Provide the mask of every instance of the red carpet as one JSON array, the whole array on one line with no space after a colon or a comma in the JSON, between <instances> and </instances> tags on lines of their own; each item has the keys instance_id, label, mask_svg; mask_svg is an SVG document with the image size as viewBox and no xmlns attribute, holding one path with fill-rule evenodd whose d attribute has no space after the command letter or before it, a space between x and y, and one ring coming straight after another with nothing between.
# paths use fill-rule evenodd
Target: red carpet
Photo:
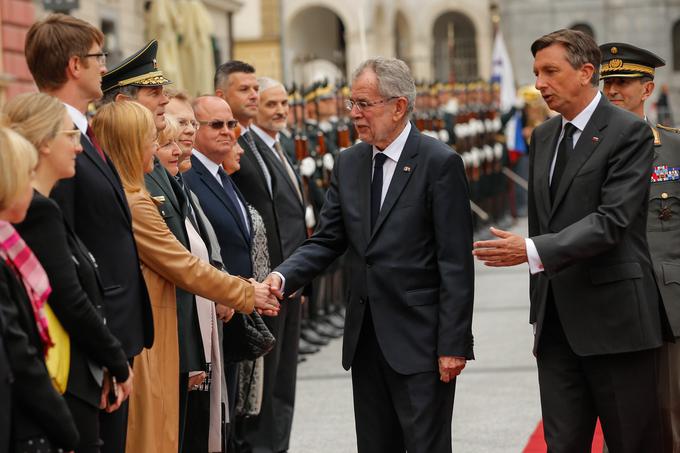
<instances>
[{"instance_id":1,"label":"red carpet","mask_svg":"<svg viewBox=\"0 0 680 453\"><path fill-rule=\"evenodd\" d=\"M540 422L532 435L522 453L546 453L547 447L544 438L543 427L543 423ZM603 434L598 420L593 440L592 449L592 453L602 453L603 445Z\"/></svg>"}]
</instances>

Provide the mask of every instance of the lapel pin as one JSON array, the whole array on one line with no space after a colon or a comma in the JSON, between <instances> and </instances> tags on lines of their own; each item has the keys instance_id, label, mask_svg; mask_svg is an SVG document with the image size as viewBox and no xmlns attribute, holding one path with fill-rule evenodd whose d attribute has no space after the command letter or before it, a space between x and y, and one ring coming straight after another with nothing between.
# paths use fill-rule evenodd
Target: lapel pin
<instances>
[{"instance_id":1,"label":"lapel pin","mask_svg":"<svg viewBox=\"0 0 680 453\"><path fill-rule=\"evenodd\" d=\"M598 143L599 141L599 137L595 136L592 137L592 142L594 143Z\"/></svg>"},{"instance_id":2,"label":"lapel pin","mask_svg":"<svg viewBox=\"0 0 680 453\"><path fill-rule=\"evenodd\" d=\"M403 169L403 171L407 173L411 172L411 167L407 165L407 167L406 165Z\"/></svg>"}]
</instances>

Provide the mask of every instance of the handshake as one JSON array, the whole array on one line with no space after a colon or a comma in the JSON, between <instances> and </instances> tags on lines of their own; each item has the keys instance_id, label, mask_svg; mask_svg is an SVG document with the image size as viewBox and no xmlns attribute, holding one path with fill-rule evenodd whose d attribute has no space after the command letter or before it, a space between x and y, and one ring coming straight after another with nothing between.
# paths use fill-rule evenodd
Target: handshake
<instances>
[{"instance_id":1,"label":"handshake","mask_svg":"<svg viewBox=\"0 0 680 453\"><path fill-rule=\"evenodd\" d=\"M260 283L253 279L249 279L254 288L255 308L260 315L271 316L277 316L279 312L280 308L279 300L283 299L283 294L281 290L282 282L280 277L277 274L271 273Z\"/></svg>"}]
</instances>

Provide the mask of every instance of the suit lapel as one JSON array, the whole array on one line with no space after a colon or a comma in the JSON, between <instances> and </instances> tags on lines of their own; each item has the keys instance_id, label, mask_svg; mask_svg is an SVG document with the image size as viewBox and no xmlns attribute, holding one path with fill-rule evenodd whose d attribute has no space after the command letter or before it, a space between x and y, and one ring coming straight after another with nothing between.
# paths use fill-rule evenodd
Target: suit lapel
<instances>
[{"instance_id":1,"label":"suit lapel","mask_svg":"<svg viewBox=\"0 0 680 453\"><path fill-rule=\"evenodd\" d=\"M183 214L183 211L180 206L177 198L170 181L170 176L164 177L166 176L165 169L161 165L157 159L154 164L154 171L148 173L148 177L152 179L162 189L171 205L178 213Z\"/></svg>"},{"instance_id":2,"label":"suit lapel","mask_svg":"<svg viewBox=\"0 0 680 453\"><path fill-rule=\"evenodd\" d=\"M123 207L123 209L127 218L131 223L131 215L127 201L123 192L122 185L118 177L115 167L108 159L105 162L86 136L83 134L81 137L81 144L84 150L83 155L87 158L91 160L98 169L105 177L114 188L119 201Z\"/></svg>"},{"instance_id":3,"label":"suit lapel","mask_svg":"<svg viewBox=\"0 0 680 453\"><path fill-rule=\"evenodd\" d=\"M557 142L561 129L561 119L555 119L553 125L542 137L538 138L541 143L535 148L540 151L536 153L535 161L536 175L536 182L537 188L535 193L539 196L543 213L549 214L551 210L550 191L550 172L555 150L557 146Z\"/></svg>"},{"instance_id":4,"label":"suit lapel","mask_svg":"<svg viewBox=\"0 0 680 453\"><path fill-rule=\"evenodd\" d=\"M551 218L555 212L561 201L564 197L573 179L579 170L590 157L601 141L601 131L607 126L606 121L606 117L602 113L606 107L605 103L607 102L603 95L601 100L580 136L566 167L551 209Z\"/></svg>"},{"instance_id":5,"label":"suit lapel","mask_svg":"<svg viewBox=\"0 0 680 453\"><path fill-rule=\"evenodd\" d=\"M227 209L232 216L241 231L246 242L250 243L249 235L244 231L241 220L239 220L239 214L236 212L237 206L233 206L233 204L229 199L223 187L219 184L215 178L200 161L194 156L191 157L192 163L192 167L209 189L222 203Z\"/></svg>"},{"instance_id":6,"label":"suit lapel","mask_svg":"<svg viewBox=\"0 0 680 453\"><path fill-rule=\"evenodd\" d=\"M359 153L359 159L357 177L357 185L360 214L363 220L363 227L364 237L367 245L371 237L370 214L370 189L372 174L372 146L366 144L362 144L363 149Z\"/></svg>"},{"instance_id":7,"label":"suit lapel","mask_svg":"<svg viewBox=\"0 0 680 453\"><path fill-rule=\"evenodd\" d=\"M254 140L257 146L262 150L261 154L267 166L276 172L277 176L275 179L276 183L282 179L294 194L296 199L300 200L297 195L297 191L292 182L285 168L286 163L280 161L279 158L274 155L274 151L261 139L257 133L253 133ZM300 199L301 210L304 208ZM288 159L284 151L284 157ZM302 189L300 187L300 193L302 193ZM293 168L289 161L288 164Z\"/></svg>"},{"instance_id":8,"label":"suit lapel","mask_svg":"<svg viewBox=\"0 0 680 453\"><path fill-rule=\"evenodd\" d=\"M413 125L410 133L395 169L394 173L389 185L388 190L369 241L371 241L387 217L406 186L417 165L415 158L417 156L420 142L420 134ZM370 186L369 188L369 201L370 199ZM370 219L370 211L367 218ZM404 169L409 167L409 171Z\"/></svg>"}]
</instances>

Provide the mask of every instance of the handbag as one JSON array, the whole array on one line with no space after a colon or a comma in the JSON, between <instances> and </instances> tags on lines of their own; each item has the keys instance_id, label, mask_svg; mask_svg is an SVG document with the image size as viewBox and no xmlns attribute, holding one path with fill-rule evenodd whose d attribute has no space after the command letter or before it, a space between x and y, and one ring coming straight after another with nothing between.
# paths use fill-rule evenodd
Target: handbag
<instances>
[{"instance_id":1,"label":"handbag","mask_svg":"<svg viewBox=\"0 0 680 453\"><path fill-rule=\"evenodd\" d=\"M231 320L224 325L223 330L224 360L228 363L234 363L246 360L254 360L266 354L273 349L276 340L258 313L255 311L250 314L245 314L235 313Z\"/></svg>"},{"instance_id":2,"label":"handbag","mask_svg":"<svg viewBox=\"0 0 680 453\"><path fill-rule=\"evenodd\" d=\"M60 394L64 394L66 390L68 382L70 366L70 337L63 327L47 302L44 307L50 336L53 346L49 348L45 359L47 368L53 384L56 389Z\"/></svg>"}]
</instances>

